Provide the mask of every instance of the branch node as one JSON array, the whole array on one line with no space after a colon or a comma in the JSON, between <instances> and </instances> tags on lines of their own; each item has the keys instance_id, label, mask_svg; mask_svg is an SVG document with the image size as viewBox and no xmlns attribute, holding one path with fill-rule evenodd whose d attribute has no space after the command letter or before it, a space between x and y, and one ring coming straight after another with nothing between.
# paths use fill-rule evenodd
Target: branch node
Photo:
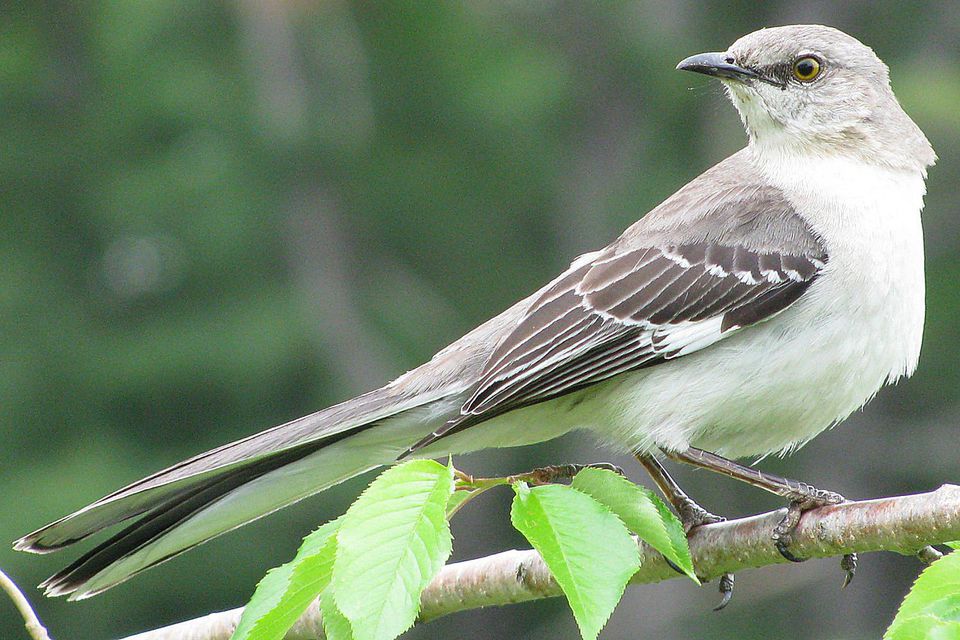
<instances>
[{"instance_id":1,"label":"branch node","mask_svg":"<svg viewBox=\"0 0 960 640\"><path fill-rule=\"evenodd\" d=\"M960 486L945 485L934 492L831 505L807 511L794 533L791 547L799 556L824 558L869 551L892 551L919 556L926 560L935 557L924 546L960 540ZM561 595L561 590L538 554L534 550L519 551L515 550L445 566L421 595L420 621L428 621L457 611L516 603ZM784 509L741 519L702 525L693 530L688 538L694 565L703 582L745 569L786 562L771 543L770 534L783 517ZM234 626L223 622L240 618L240 610L232 610L135 636L136 640L227 640ZM652 583L679 577L663 558L644 544L645 561L632 579L632 583ZM319 609L312 605L287 636L287 640L302 640L322 637Z\"/></svg>"}]
</instances>

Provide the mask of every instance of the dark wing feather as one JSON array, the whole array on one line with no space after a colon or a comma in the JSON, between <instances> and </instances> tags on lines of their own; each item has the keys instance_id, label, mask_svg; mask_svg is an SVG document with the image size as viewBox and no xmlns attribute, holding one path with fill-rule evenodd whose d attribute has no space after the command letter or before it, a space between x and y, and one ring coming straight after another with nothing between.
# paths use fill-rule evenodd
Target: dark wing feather
<instances>
[{"instance_id":1,"label":"dark wing feather","mask_svg":"<svg viewBox=\"0 0 960 640\"><path fill-rule=\"evenodd\" d=\"M515 329L493 350L459 415L413 447L410 451L507 411L553 398L630 370L646 367L702 349L741 328L768 319L797 301L821 273L827 258L821 239L778 188L770 184L757 169L747 149L725 160L685 186L628 229L620 238L585 264L579 262L544 291Z\"/></svg>"},{"instance_id":2,"label":"dark wing feather","mask_svg":"<svg viewBox=\"0 0 960 640\"><path fill-rule=\"evenodd\" d=\"M732 331L769 318L794 303L815 280L827 260L824 253L793 255L706 242L621 250L615 245L588 264L574 268L555 282L531 306L525 318L494 351L459 416L417 444L411 451L506 411L551 399L617 375L705 348Z\"/></svg>"}]
</instances>

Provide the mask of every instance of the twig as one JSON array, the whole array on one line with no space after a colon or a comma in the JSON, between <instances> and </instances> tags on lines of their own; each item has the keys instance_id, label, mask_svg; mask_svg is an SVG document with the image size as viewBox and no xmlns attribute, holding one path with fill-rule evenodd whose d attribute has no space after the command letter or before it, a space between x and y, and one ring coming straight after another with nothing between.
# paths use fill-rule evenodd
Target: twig
<instances>
[{"instance_id":1,"label":"twig","mask_svg":"<svg viewBox=\"0 0 960 640\"><path fill-rule=\"evenodd\" d=\"M795 532L791 550L800 557L823 558L858 552L889 551L915 556L922 547L960 539L960 486L945 485L930 493L847 503L819 508L806 513ZM561 592L537 552L513 550L474 560L447 565L423 592L420 621L430 620L458 611L559 596ZM770 534L783 515L782 509L751 517L702 526L691 532L690 545L695 567L702 578L710 579L745 569L787 562L776 550ZM125 640L227 640L242 611L234 609L130 637ZM650 583L680 577L654 550L644 548L645 563L632 579L632 583ZM313 605L286 636L286 640L311 640L323 637L318 609Z\"/></svg>"},{"instance_id":2,"label":"twig","mask_svg":"<svg viewBox=\"0 0 960 640\"><path fill-rule=\"evenodd\" d=\"M33 640L51 640L45 628L32 608L28 600L13 580L8 577L1 569L0 571L0 587L8 596L13 602L23 618L28 633Z\"/></svg>"}]
</instances>

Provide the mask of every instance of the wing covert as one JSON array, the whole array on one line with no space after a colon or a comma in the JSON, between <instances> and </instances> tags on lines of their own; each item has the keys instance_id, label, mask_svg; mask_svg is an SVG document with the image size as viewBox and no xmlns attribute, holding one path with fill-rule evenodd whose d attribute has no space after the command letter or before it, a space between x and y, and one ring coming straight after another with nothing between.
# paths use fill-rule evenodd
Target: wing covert
<instances>
[{"instance_id":1,"label":"wing covert","mask_svg":"<svg viewBox=\"0 0 960 640\"><path fill-rule=\"evenodd\" d=\"M796 302L819 275L826 262L826 255L795 255L756 251L740 246L705 243L644 247L618 252L612 247L589 263L569 270L534 302L521 322L493 351L459 417L413 447L419 448L433 441L504 412L556 397L623 373L701 350L736 330L767 319Z\"/></svg>"},{"instance_id":2,"label":"wing covert","mask_svg":"<svg viewBox=\"0 0 960 640\"><path fill-rule=\"evenodd\" d=\"M575 263L537 298L517 326L492 350L458 416L412 447L411 451L504 412L548 400L623 373L696 352L745 327L771 318L799 300L823 271L828 258L822 240L788 198L757 169L748 150L742 150L705 172L648 213L605 249Z\"/></svg>"}]
</instances>

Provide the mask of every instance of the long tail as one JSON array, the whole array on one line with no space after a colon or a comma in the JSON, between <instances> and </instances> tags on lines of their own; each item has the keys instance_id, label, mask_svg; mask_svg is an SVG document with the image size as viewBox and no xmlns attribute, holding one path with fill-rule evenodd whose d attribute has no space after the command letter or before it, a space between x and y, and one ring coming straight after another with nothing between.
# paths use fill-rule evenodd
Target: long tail
<instances>
[{"instance_id":1,"label":"long tail","mask_svg":"<svg viewBox=\"0 0 960 640\"><path fill-rule=\"evenodd\" d=\"M39 553L52 552L118 523L134 519L130 525L39 585L51 596L69 595L71 599L83 599L109 589L142 571L217 536L370 469L394 461L399 454L430 431L445 412L448 403L437 397L399 399L386 388L207 452L134 483L14 542L15 549Z\"/></svg>"}]
</instances>

